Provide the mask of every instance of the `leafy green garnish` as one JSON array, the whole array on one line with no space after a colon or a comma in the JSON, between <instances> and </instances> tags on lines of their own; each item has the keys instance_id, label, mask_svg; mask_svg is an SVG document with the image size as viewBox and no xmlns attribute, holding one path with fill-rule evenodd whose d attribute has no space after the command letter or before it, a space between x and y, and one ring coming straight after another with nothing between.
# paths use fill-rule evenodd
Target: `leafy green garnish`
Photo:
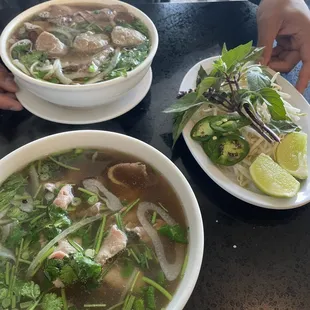
<instances>
[{"instance_id":1,"label":"leafy green garnish","mask_svg":"<svg viewBox=\"0 0 310 310\"><path fill-rule=\"evenodd\" d=\"M268 124L271 129L280 134L281 133L286 133L297 132L301 130L301 128L297 125L291 121L287 120L270 120L272 121Z\"/></svg>"},{"instance_id":2,"label":"leafy green garnish","mask_svg":"<svg viewBox=\"0 0 310 310\"><path fill-rule=\"evenodd\" d=\"M101 265L95 262L91 258L87 257L80 252L77 252L66 257L61 260L53 259L47 261L44 268L44 272L50 281L55 281L58 277L67 287L75 283L90 284L97 284L101 276Z\"/></svg>"},{"instance_id":3,"label":"leafy green garnish","mask_svg":"<svg viewBox=\"0 0 310 310\"><path fill-rule=\"evenodd\" d=\"M19 59L24 55L29 52L30 52L31 48L31 44L29 43L25 43L27 44L20 44L15 46L12 50L12 58L15 59Z\"/></svg>"},{"instance_id":4,"label":"leafy green garnish","mask_svg":"<svg viewBox=\"0 0 310 310\"><path fill-rule=\"evenodd\" d=\"M35 301L40 295L40 289L39 285L35 284L32 280L31 282L25 283L21 289L21 296L26 297Z\"/></svg>"},{"instance_id":5,"label":"leafy green garnish","mask_svg":"<svg viewBox=\"0 0 310 310\"><path fill-rule=\"evenodd\" d=\"M259 92L263 98L265 103L266 103L273 119L274 120L287 120L286 111L284 107L283 101L280 96L274 89L268 88L264 88L259 91Z\"/></svg>"},{"instance_id":6,"label":"leafy green garnish","mask_svg":"<svg viewBox=\"0 0 310 310\"><path fill-rule=\"evenodd\" d=\"M226 114L237 113L242 117L249 119L249 125L259 133L264 138L269 142L279 142L280 139L276 132L279 132L280 128L274 129L275 123L270 125L264 123L260 115L258 108L265 104L267 105L272 121L291 121L286 111L282 98L272 84L271 79L265 68L259 64L255 64L261 57L263 49L252 46L252 42L250 42L227 51L226 45L223 46L221 57L214 61L212 71L208 74L201 66L198 72L196 82L196 89L185 92L180 92L177 102L163 112L168 113L174 113L173 122L173 145L175 144L181 133L188 122L203 103L207 103L211 106L216 106ZM292 130L291 125L289 130Z\"/></svg>"},{"instance_id":7,"label":"leafy green garnish","mask_svg":"<svg viewBox=\"0 0 310 310\"><path fill-rule=\"evenodd\" d=\"M10 233L8 237L5 242L5 246L10 249L13 249L17 247L20 243L23 237L27 235L27 232L22 228L20 224L16 223L16 224Z\"/></svg>"},{"instance_id":8,"label":"leafy green garnish","mask_svg":"<svg viewBox=\"0 0 310 310\"><path fill-rule=\"evenodd\" d=\"M139 19L135 19L132 23L133 24L131 24L133 28L141 33L147 37L149 37L149 33L148 29L144 23Z\"/></svg>"},{"instance_id":9,"label":"leafy green garnish","mask_svg":"<svg viewBox=\"0 0 310 310\"><path fill-rule=\"evenodd\" d=\"M22 174L18 173L11 175L2 185L0 191L0 210L8 205L13 199L16 194L21 190L24 192L25 187L27 184L27 180L24 178Z\"/></svg>"},{"instance_id":10,"label":"leafy green garnish","mask_svg":"<svg viewBox=\"0 0 310 310\"><path fill-rule=\"evenodd\" d=\"M151 310L155 310L156 309L155 292L155 288L152 286L148 286L145 293L145 296L147 308Z\"/></svg>"},{"instance_id":11,"label":"leafy green garnish","mask_svg":"<svg viewBox=\"0 0 310 310\"><path fill-rule=\"evenodd\" d=\"M167 237L172 241L179 243L184 243L184 244L188 243L187 237L187 233L186 229L184 229L178 224L177 224L173 226L167 225L163 225L163 226L159 228L158 232L162 235Z\"/></svg>"},{"instance_id":12,"label":"leafy green garnish","mask_svg":"<svg viewBox=\"0 0 310 310\"><path fill-rule=\"evenodd\" d=\"M268 76L265 75L260 68L255 68L256 67L253 68L247 72L247 81L249 89L249 90L254 91L258 91L263 88L270 87L271 85L271 81Z\"/></svg>"},{"instance_id":13,"label":"leafy green garnish","mask_svg":"<svg viewBox=\"0 0 310 310\"><path fill-rule=\"evenodd\" d=\"M61 297L57 297L57 295L53 293L49 293L51 294L46 294L43 298L41 306L42 306L43 310L62 310L63 308L63 304L62 299Z\"/></svg>"},{"instance_id":14,"label":"leafy green garnish","mask_svg":"<svg viewBox=\"0 0 310 310\"><path fill-rule=\"evenodd\" d=\"M20 59L20 60L25 66L29 68L33 64L36 62L44 62L46 61L48 57L47 53L38 51L33 51L21 56Z\"/></svg>"},{"instance_id":15,"label":"leafy green garnish","mask_svg":"<svg viewBox=\"0 0 310 310\"><path fill-rule=\"evenodd\" d=\"M136 47L131 49L123 49L118 63L115 69L115 70L124 69L127 71L131 71L132 70L144 61L148 55L149 51L150 45L149 41L145 41L147 42L143 43Z\"/></svg>"}]
</instances>

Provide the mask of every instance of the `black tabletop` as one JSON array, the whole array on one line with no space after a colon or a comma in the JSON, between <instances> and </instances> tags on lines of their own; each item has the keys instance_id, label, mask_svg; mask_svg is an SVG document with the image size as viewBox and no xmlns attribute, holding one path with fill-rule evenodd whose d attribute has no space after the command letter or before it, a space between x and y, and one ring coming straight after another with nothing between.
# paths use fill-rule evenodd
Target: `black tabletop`
<instances>
[{"instance_id":1,"label":"black tabletop","mask_svg":"<svg viewBox=\"0 0 310 310\"><path fill-rule=\"evenodd\" d=\"M70 130L93 129L114 131L135 137L155 147L169 157L180 169L189 181L199 201L205 227L205 249L203 263L198 283L185 309L264 309L310 309L310 210L309 206L289 211L271 211L251 206L231 196L214 183L202 170L195 161L182 139L178 142L174 151L171 150L172 139L171 134L172 120L170 115L166 115L160 112L173 102L183 76L194 64L203 59L218 54L223 41L232 47L250 40L256 41L255 6L245 2L201 3L176 4L172 3L150 4L143 4L136 2L137 6L151 17L157 27L160 39L159 48L152 67L154 76L152 87L144 100L130 112L114 120L93 125L81 126L72 126L57 124L40 119L27 112L0 112L0 157L27 143L44 136ZM34 0L1 0L0 5L0 26L4 27L9 20L27 7L39 2ZM292 82L296 81L298 67L285 77ZM310 99L310 92L306 92L306 98Z\"/></svg>"}]
</instances>

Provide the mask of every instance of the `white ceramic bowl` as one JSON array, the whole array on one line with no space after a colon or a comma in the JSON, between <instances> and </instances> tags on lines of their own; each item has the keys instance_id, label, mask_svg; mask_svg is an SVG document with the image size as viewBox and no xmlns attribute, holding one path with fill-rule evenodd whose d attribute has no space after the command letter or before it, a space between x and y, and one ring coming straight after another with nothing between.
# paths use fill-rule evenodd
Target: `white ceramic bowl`
<instances>
[{"instance_id":1,"label":"white ceramic bowl","mask_svg":"<svg viewBox=\"0 0 310 310\"><path fill-rule=\"evenodd\" d=\"M24 88L41 98L50 102L60 105L77 108L87 108L110 103L119 99L140 82L148 71L158 48L158 34L155 26L151 20L140 10L126 3L115 0L94 0L88 1L84 0L51 0L33 7L25 11L16 17L9 23L1 34L0 43L0 54L3 61L10 71L14 74L16 81L21 88ZM68 85L54 84L33 78L25 74L13 65L8 54L7 46L7 42L11 35L22 22L28 19L37 12L41 11L54 4L84 4L87 2L93 4L122 5L128 9L131 13L142 21L146 25L150 32L151 48L148 56L143 63L127 74L127 77L121 77L111 80L95 84L85 85Z\"/></svg>"},{"instance_id":2,"label":"white ceramic bowl","mask_svg":"<svg viewBox=\"0 0 310 310\"><path fill-rule=\"evenodd\" d=\"M8 177L28 164L40 158L49 154L74 148L78 148L101 149L105 148L112 149L135 156L148 163L165 176L176 192L184 207L184 211L189 228L189 256L188 265L184 277L179 286L172 300L166 309L169 310L179 310L183 309L193 290L198 277L202 261L204 245L204 235L202 219L198 203L192 190L186 179L176 166L165 156L157 150L149 145L136 139L123 135L115 133L102 131L73 131L50 136L37 140L22 147L16 150L0 160L0 184Z\"/></svg>"}]
</instances>

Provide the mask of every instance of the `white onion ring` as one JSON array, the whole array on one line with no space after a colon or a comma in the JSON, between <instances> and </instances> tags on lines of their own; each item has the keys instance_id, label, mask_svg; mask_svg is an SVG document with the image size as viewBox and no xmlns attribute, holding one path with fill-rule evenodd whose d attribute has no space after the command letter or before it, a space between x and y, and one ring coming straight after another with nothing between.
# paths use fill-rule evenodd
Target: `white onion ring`
<instances>
[{"instance_id":1,"label":"white onion ring","mask_svg":"<svg viewBox=\"0 0 310 310\"><path fill-rule=\"evenodd\" d=\"M6 248L2 245L0 243L0 257L7 259L11 259L12 260L15 262L16 261L15 256L10 250Z\"/></svg>"},{"instance_id":2,"label":"white onion ring","mask_svg":"<svg viewBox=\"0 0 310 310\"><path fill-rule=\"evenodd\" d=\"M34 208L32 204L30 203L22 203L20 207L21 210L27 213L28 213L32 212Z\"/></svg>"},{"instance_id":3,"label":"white onion ring","mask_svg":"<svg viewBox=\"0 0 310 310\"><path fill-rule=\"evenodd\" d=\"M74 82L70 79L64 76L63 71L62 73L62 68L61 61L58 59L56 59L54 63L55 68L55 74L56 76L62 84L68 85L73 83Z\"/></svg>"},{"instance_id":4,"label":"white onion ring","mask_svg":"<svg viewBox=\"0 0 310 310\"><path fill-rule=\"evenodd\" d=\"M184 246L180 244L176 244L175 247L176 257L175 261L172 265L167 261L163 245L157 232L152 226L147 219L145 215L146 212L149 211L157 212L168 225L172 226L176 224L176 222L161 208L152 203L148 202L143 202L139 204L137 211L137 216L141 224L151 239L153 243L156 254L161 267L168 281L174 281L178 276L181 270L183 264L185 253Z\"/></svg>"},{"instance_id":5,"label":"white onion ring","mask_svg":"<svg viewBox=\"0 0 310 310\"><path fill-rule=\"evenodd\" d=\"M32 50L33 46L32 40L31 42L29 39L22 39L24 40L20 40L13 44L10 49L10 56L12 53L13 49L17 46L22 45L26 45L30 44L30 51Z\"/></svg>"},{"instance_id":6,"label":"white onion ring","mask_svg":"<svg viewBox=\"0 0 310 310\"><path fill-rule=\"evenodd\" d=\"M93 179L88 179L83 181L83 185L87 190L92 192L98 195L99 194L98 190L103 193L106 198L106 203L108 208L113 211L117 211L122 210L123 206L120 201L114 194L107 190L103 184L97 180Z\"/></svg>"}]
</instances>

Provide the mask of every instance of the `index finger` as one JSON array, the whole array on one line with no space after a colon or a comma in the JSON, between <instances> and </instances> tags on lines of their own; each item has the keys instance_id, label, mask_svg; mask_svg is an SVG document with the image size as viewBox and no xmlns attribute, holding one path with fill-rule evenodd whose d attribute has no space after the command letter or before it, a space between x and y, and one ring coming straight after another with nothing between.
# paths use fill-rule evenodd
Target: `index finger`
<instances>
[{"instance_id":1,"label":"index finger","mask_svg":"<svg viewBox=\"0 0 310 310\"><path fill-rule=\"evenodd\" d=\"M258 46L265 47L263 54L263 62L262 60L263 65L267 65L270 61L273 49L273 44L275 40L278 33L280 27L278 26L276 22L271 19L273 18L268 18L268 20L265 18L261 18L263 19L258 20Z\"/></svg>"}]
</instances>

